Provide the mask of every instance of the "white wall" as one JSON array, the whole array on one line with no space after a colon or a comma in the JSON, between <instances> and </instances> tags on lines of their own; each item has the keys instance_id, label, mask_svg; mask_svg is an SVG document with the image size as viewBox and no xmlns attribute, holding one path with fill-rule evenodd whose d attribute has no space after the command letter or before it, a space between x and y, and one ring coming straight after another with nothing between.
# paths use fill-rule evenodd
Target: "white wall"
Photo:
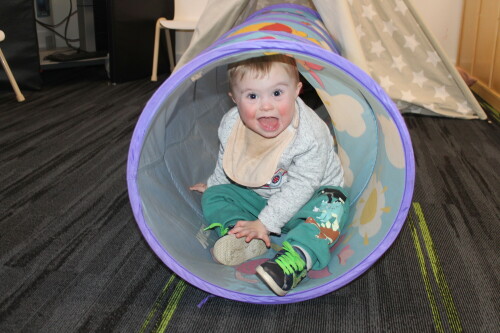
<instances>
[{"instance_id":1,"label":"white wall","mask_svg":"<svg viewBox=\"0 0 500 333\"><path fill-rule=\"evenodd\" d=\"M452 63L456 63L458 52L461 24L463 4L463 0L411 0L413 5L428 28L436 38L452 62Z\"/></svg>"}]
</instances>

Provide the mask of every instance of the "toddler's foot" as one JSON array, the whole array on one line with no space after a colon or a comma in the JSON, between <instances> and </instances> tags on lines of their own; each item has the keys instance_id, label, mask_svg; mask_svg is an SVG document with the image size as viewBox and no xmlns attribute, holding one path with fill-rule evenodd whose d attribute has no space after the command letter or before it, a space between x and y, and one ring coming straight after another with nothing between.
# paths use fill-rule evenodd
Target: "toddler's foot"
<instances>
[{"instance_id":1,"label":"toddler's foot","mask_svg":"<svg viewBox=\"0 0 500 333\"><path fill-rule=\"evenodd\" d=\"M256 270L257 274L271 289L274 292L279 296L285 296L289 291L297 286L307 275L306 263L289 243L285 241L283 244L283 249L277 253L274 258L258 266Z\"/></svg>"},{"instance_id":2,"label":"toddler's foot","mask_svg":"<svg viewBox=\"0 0 500 333\"><path fill-rule=\"evenodd\" d=\"M268 250L264 242L259 239L254 239L248 243L245 241L245 237L239 238L231 234L221 237L215 244L213 250L213 256L220 264L231 266L238 265L250 259L264 254Z\"/></svg>"}]
</instances>

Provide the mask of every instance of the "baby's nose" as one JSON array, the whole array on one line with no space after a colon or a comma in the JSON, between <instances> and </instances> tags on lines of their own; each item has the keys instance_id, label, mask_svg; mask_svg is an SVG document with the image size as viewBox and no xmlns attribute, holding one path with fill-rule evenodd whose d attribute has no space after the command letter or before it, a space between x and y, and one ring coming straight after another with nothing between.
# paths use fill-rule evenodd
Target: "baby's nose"
<instances>
[{"instance_id":1,"label":"baby's nose","mask_svg":"<svg viewBox=\"0 0 500 333\"><path fill-rule=\"evenodd\" d=\"M273 109L273 103L271 99L269 98L263 98L261 101L261 109L267 111L265 110L269 110Z\"/></svg>"}]
</instances>

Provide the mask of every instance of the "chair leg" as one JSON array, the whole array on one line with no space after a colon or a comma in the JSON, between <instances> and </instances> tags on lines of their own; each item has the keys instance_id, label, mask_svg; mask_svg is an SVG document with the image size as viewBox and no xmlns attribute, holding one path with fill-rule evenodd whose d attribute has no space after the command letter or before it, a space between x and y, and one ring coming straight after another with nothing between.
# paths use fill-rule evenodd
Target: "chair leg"
<instances>
[{"instance_id":1,"label":"chair leg","mask_svg":"<svg viewBox=\"0 0 500 333\"><path fill-rule=\"evenodd\" d=\"M2 65L5 71L13 89L16 95L17 101L22 103L25 99L19 88L15 79L6 60L2 51L0 47L0 59L2 63Z\"/></svg>"},{"instance_id":2,"label":"chair leg","mask_svg":"<svg viewBox=\"0 0 500 333\"><path fill-rule=\"evenodd\" d=\"M167 44L168 53L170 65L170 71L173 72L175 66L175 62L173 52L172 42L171 40L170 31L169 29L165 29L166 40Z\"/></svg>"},{"instance_id":3,"label":"chair leg","mask_svg":"<svg viewBox=\"0 0 500 333\"><path fill-rule=\"evenodd\" d=\"M159 50L159 40L161 27L160 22L160 20L164 20L166 18L159 18L156 23L155 30L153 57L151 81L157 81L158 60Z\"/></svg>"}]
</instances>

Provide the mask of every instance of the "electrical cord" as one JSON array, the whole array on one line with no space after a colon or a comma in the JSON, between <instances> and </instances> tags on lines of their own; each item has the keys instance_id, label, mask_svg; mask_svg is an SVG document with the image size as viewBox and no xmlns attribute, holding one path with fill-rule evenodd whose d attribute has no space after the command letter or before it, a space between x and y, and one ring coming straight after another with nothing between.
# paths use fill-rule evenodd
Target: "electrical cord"
<instances>
[{"instance_id":1,"label":"electrical cord","mask_svg":"<svg viewBox=\"0 0 500 333\"><path fill-rule=\"evenodd\" d=\"M73 11L73 7L72 0L69 0L69 11L66 17L57 24L49 24L36 20L38 24L52 32L63 39L66 43L66 44L72 51L68 52L67 50L52 53L44 57L46 58L44 59L56 62L63 62L83 60L85 59L100 58L106 56L106 53L102 51L90 52L83 50L79 47L77 48L69 43L81 41L78 39L72 39L68 38L68 29L71 17L75 15L79 11ZM63 24L65 24L64 29L64 35L55 30L55 29Z\"/></svg>"},{"instance_id":2,"label":"electrical cord","mask_svg":"<svg viewBox=\"0 0 500 333\"><path fill-rule=\"evenodd\" d=\"M78 39L72 39L68 38L61 34L57 31L50 25L46 25L46 24L37 20L37 23L41 25L43 27L57 35L63 39L68 41L71 42L76 42L80 40Z\"/></svg>"},{"instance_id":3,"label":"electrical cord","mask_svg":"<svg viewBox=\"0 0 500 333\"><path fill-rule=\"evenodd\" d=\"M36 20L37 22L46 27L51 28L56 28L63 24L64 23L71 17L78 13L78 10L72 11L69 15L62 19L59 23L55 24L50 24L42 22L38 20Z\"/></svg>"},{"instance_id":4,"label":"electrical cord","mask_svg":"<svg viewBox=\"0 0 500 333\"><path fill-rule=\"evenodd\" d=\"M53 25L42 22L36 18L37 23L46 29L52 32L63 39L68 47L79 52L85 52L69 43L77 42L81 39L71 39L67 37L69 24L71 17L75 15L78 11L73 11L73 7L72 0L69 0L69 12L67 16L58 23ZM64 24L65 23L64 31L64 35L63 35L54 29Z\"/></svg>"}]
</instances>

